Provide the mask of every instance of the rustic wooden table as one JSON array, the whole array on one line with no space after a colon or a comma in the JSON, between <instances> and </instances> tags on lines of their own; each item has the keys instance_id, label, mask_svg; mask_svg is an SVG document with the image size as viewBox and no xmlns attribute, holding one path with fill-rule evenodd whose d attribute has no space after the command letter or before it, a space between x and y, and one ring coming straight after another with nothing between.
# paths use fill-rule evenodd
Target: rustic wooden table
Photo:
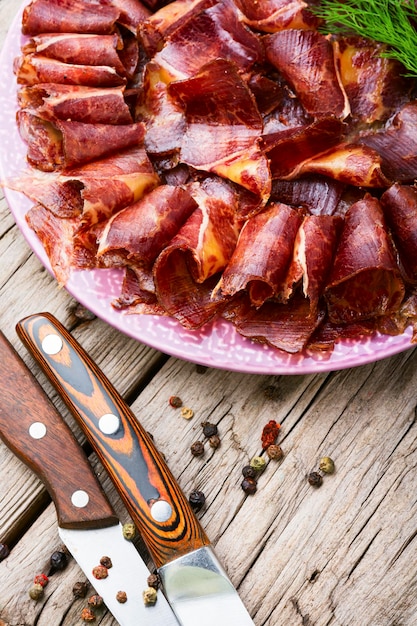
<instances>
[{"instance_id":1,"label":"rustic wooden table","mask_svg":"<svg viewBox=\"0 0 417 626\"><path fill-rule=\"evenodd\" d=\"M160 353L127 337L98 319L84 321L77 313L77 302L57 284L32 253L13 220L4 198L0 202L0 327L65 415L65 410L16 336L15 325L20 318L32 313L49 310L74 334L127 400L146 429L150 431L186 495L196 488L206 493L207 505L198 515L217 552L257 626L364 626L414 626L417 622L417 586L416 409L417 353L414 349L376 363L330 374L281 376L252 375L202 368ZM0 626L74 626L81 623L80 615L86 600L73 598L73 584L86 579L73 559L65 570L52 576L43 599L35 603L28 594L34 575L47 569L51 552L60 547L54 506L38 479L1 443L0 448L0 541L11 547L10 555L0 563ZM249 497L241 490L241 469L259 451L262 428L271 418L281 423L280 443L285 453L281 462L271 461L259 480L257 493ZM197 459L190 454L190 444L200 437L202 421L218 423L222 446ZM317 468L321 456L332 456L337 472L325 477L319 490L308 485L307 474ZM0 0L0 36L2 44L17 8L15 0ZM194 418L186 422L168 403L170 395L179 395L194 412ZM123 519L128 517L103 472L97 467L105 488ZM98 622L104 626L117 624L110 614L104 613Z\"/></svg>"}]
</instances>

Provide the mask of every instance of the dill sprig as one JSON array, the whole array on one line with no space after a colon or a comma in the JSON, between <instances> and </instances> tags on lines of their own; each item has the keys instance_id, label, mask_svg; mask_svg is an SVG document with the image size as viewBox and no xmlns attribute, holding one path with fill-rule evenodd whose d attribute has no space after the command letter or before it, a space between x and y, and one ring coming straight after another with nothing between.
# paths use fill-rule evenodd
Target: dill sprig
<instances>
[{"instance_id":1,"label":"dill sprig","mask_svg":"<svg viewBox=\"0 0 417 626\"><path fill-rule=\"evenodd\" d=\"M312 8L313 13L325 21L324 26L319 30L330 33L355 34L375 41L388 46L382 55L400 61L408 72L407 76L417 77L417 32L415 28L417 21L417 9L414 0L322 0L319 6Z\"/></svg>"}]
</instances>

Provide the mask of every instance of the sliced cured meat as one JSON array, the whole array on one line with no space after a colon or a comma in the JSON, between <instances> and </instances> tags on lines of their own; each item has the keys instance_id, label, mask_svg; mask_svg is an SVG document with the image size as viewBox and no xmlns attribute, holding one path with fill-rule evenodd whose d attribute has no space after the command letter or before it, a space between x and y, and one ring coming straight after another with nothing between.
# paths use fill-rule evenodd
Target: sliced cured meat
<instances>
[{"instance_id":1,"label":"sliced cured meat","mask_svg":"<svg viewBox=\"0 0 417 626\"><path fill-rule=\"evenodd\" d=\"M215 297L221 299L233 296L242 291L247 290L251 303L257 307L261 306L266 300L275 296L280 289L287 272L293 253L295 238L301 222L300 214L295 210L283 204L272 203L263 211L247 221L241 231L236 248L215 290Z\"/></svg>"},{"instance_id":2,"label":"sliced cured meat","mask_svg":"<svg viewBox=\"0 0 417 626\"><path fill-rule=\"evenodd\" d=\"M324 175L342 182L359 187L376 188L385 188L393 182L385 175L383 168L383 161L379 154L373 149L363 145L358 144L344 143L308 160L301 164L297 171L297 175L313 173Z\"/></svg>"},{"instance_id":3,"label":"sliced cured meat","mask_svg":"<svg viewBox=\"0 0 417 626\"><path fill-rule=\"evenodd\" d=\"M263 136L264 150L269 158L271 175L273 179L277 178L290 180L299 177L304 163L338 145L341 141L345 128L343 123L336 119L330 118L317 121L310 124L296 127Z\"/></svg>"},{"instance_id":4,"label":"sliced cured meat","mask_svg":"<svg viewBox=\"0 0 417 626\"><path fill-rule=\"evenodd\" d=\"M199 12L216 4L219 0L176 0L175 2L171 2L148 17L148 19L142 23L139 30L142 43L147 53L151 57L162 48L163 44L170 34Z\"/></svg>"},{"instance_id":5,"label":"sliced cured meat","mask_svg":"<svg viewBox=\"0 0 417 626\"><path fill-rule=\"evenodd\" d=\"M26 35L34 35L42 33L72 32L79 33L89 33L106 34L114 31L116 22L120 14L119 10L113 7L80 0L33 0L24 9L22 19L22 32Z\"/></svg>"},{"instance_id":6,"label":"sliced cured meat","mask_svg":"<svg viewBox=\"0 0 417 626\"><path fill-rule=\"evenodd\" d=\"M323 308L316 311L311 310L309 301L298 294L286 304L267 302L257 310L253 307L244 306L233 313L233 322L238 332L242 335L258 342L265 343L289 353L301 352L306 345L311 335L324 318L325 312Z\"/></svg>"},{"instance_id":7,"label":"sliced cured meat","mask_svg":"<svg viewBox=\"0 0 417 626\"><path fill-rule=\"evenodd\" d=\"M64 220L56 217L44 207L40 205L36 205L30 209L26 215L26 220L29 226L36 234L43 246L48 257L53 272L59 284L64 286L67 281L70 273L74 266L73 258L74 250L73 238L78 226L78 222L77 218L67 219Z\"/></svg>"},{"instance_id":8,"label":"sliced cured meat","mask_svg":"<svg viewBox=\"0 0 417 626\"><path fill-rule=\"evenodd\" d=\"M121 291L119 297L112 302L112 306L116 309L123 309L132 314L143 314L164 315L165 311L158 302L156 297L154 284L152 275L150 271L141 267L125 267Z\"/></svg>"},{"instance_id":9,"label":"sliced cured meat","mask_svg":"<svg viewBox=\"0 0 417 626\"><path fill-rule=\"evenodd\" d=\"M399 309L404 296L405 289L396 260L395 254L387 228L379 201L369 195L352 205L346 214L343 228L333 267L325 293L330 321L337 323L350 323L394 313Z\"/></svg>"},{"instance_id":10,"label":"sliced cured meat","mask_svg":"<svg viewBox=\"0 0 417 626\"><path fill-rule=\"evenodd\" d=\"M341 85L336 71L332 45L328 39L316 31L310 30L289 29L265 36L264 41L267 59L279 70L294 90L306 111L317 118L333 116L342 119L349 115L350 109L346 95Z\"/></svg>"},{"instance_id":11,"label":"sliced cured meat","mask_svg":"<svg viewBox=\"0 0 417 626\"><path fill-rule=\"evenodd\" d=\"M21 85L35 85L39 83L55 83L73 85L79 85L95 87L110 87L114 86L125 85L127 81L125 77L119 75L113 67L105 66L81 65L65 63L57 60L36 54L29 54L15 58L14 71L16 75L17 83Z\"/></svg>"},{"instance_id":12,"label":"sliced cured meat","mask_svg":"<svg viewBox=\"0 0 417 626\"><path fill-rule=\"evenodd\" d=\"M115 7L119 12L119 16L117 22L131 32L136 36L138 35L140 26L151 14L150 9L138 0L101 0L101 4L104 4Z\"/></svg>"},{"instance_id":13,"label":"sliced cured meat","mask_svg":"<svg viewBox=\"0 0 417 626\"><path fill-rule=\"evenodd\" d=\"M184 225L156 260L153 272L158 300L167 313L179 320L181 324L188 328L199 328L215 316L221 308L221 303L211 300L211 293L218 279L218 274L227 266L237 242L238 230L235 218L236 198L232 188L224 181L213 179L208 179L200 183L192 183L188 188L198 207L191 215Z\"/></svg>"},{"instance_id":14,"label":"sliced cured meat","mask_svg":"<svg viewBox=\"0 0 417 626\"><path fill-rule=\"evenodd\" d=\"M124 42L119 34L104 35L68 33L50 33L33 36L22 48L23 55L30 55L35 54L39 56L54 59L70 65L105 66L113 68L121 76L131 75L136 66L138 58L137 54L133 68L129 61L127 68L122 61L122 52L124 48Z\"/></svg>"},{"instance_id":15,"label":"sliced cured meat","mask_svg":"<svg viewBox=\"0 0 417 626\"><path fill-rule=\"evenodd\" d=\"M139 123L124 125L86 124L79 122L69 122L57 120L53 123L43 119L25 110L18 110L17 115L17 121L20 134L28 146L27 157L30 164L42 170L47 171L72 167L91 161L133 146L139 146L143 141L145 129L143 124Z\"/></svg>"},{"instance_id":16,"label":"sliced cured meat","mask_svg":"<svg viewBox=\"0 0 417 626\"><path fill-rule=\"evenodd\" d=\"M287 302L299 284L301 284L304 296L309 300L312 309L316 309L326 284L333 265L333 261L343 224L343 220L340 216L324 215L310 215L305 217L297 233L294 245L294 253L284 282L279 294L280 300Z\"/></svg>"},{"instance_id":17,"label":"sliced cured meat","mask_svg":"<svg viewBox=\"0 0 417 626\"><path fill-rule=\"evenodd\" d=\"M341 199L345 188L345 184L317 175L306 175L296 180L290 181L276 179L272 181L271 200L278 201L294 207L301 207L305 209L310 213L316 215L334 215Z\"/></svg>"},{"instance_id":18,"label":"sliced cured meat","mask_svg":"<svg viewBox=\"0 0 417 626\"><path fill-rule=\"evenodd\" d=\"M353 37L334 39L333 44L335 51L335 56L339 70L341 81L350 103L351 115L354 120L369 124L374 122L387 120L407 98L407 81L402 75L402 68L396 61L384 57L384 46L368 39Z\"/></svg>"},{"instance_id":19,"label":"sliced cured meat","mask_svg":"<svg viewBox=\"0 0 417 626\"><path fill-rule=\"evenodd\" d=\"M197 208L197 204L187 191L179 187L172 187L168 185L161 185L149 193L142 199L120 211L108 221L100 238L97 256L100 265L111 267L128 265L149 268L160 253L170 242L193 211Z\"/></svg>"},{"instance_id":20,"label":"sliced cured meat","mask_svg":"<svg viewBox=\"0 0 417 626\"><path fill-rule=\"evenodd\" d=\"M302 0L264 0L261 2L253 2L253 0L234 0L237 6L243 14L243 21L256 30L272 33L289 28L294 29L312 28L318 24L317 19L308 9L308 4Z\"/></svg>"},{"instance_id":21,"label":"sliced cured meat","mask_svg":"<svg viewBox=\"0 0 417 626\"><path fill-rule=\"evenodd\" d=\"M370 132L362 134L358 139L358 141L370 147L380 154L383 160L384 168L391 179L398 182L411 182L416 178L417 166L417 137L416 133L417 117L417 101L414 100L403 107L395 116L387 128L376 132Z\"/></svg>"},{"instance_id":22,"label":"sliced cured meat","mask_svg":"<svg viewBox=\"0 0 417 626\"><path fill-rule=\"evenodd\" d=\"M381 197L381 202L386 219L390 227L408 280L413 282L417 282L417 189L413 186L407 186L396 183L387 190Z\"/></svg>"},{"instance_id":23,"label":"sliced cured meat","mask_svg":"<svg viewBox=\"0 0 417 626\"><path fill-rule=\"evenodd\" d=\"M66 218L78 217L80 226L91 225L108 218L115 212L135 202L159 184L159 178L143 148L133 148L126 151L86 165L59 173L29 172L14 179L5 181L8 187L24 193L33 201L46 207L57 217Z\"/></svg>"},{"instance_id":24,"label":"sliced cured meat","mask_svg":"<svg viewBox=\"0 0 417 626\"><path fill-rule=\"evenodd\" d=\"M42 83L31 86L22 87L18 93L18 104L23 109L30 109L44 119L55 120L55 119L76 121L93 124L128 124L133 123L132 114L125 98L125 87L107 88L99 88L58 84L54 83Z\"/></svg>"},{"instance_id":25,"label":"sliced cured meat","mask_svg":"<svg viewBox=\"0 0 417 626\"><path fill-rule=\"evenodd\" d=\"M140 100L136 109L136 119L141 120L146 124L145 147L151 155L163 155L175 152L179 152L186 126L186 122L183 109L169 94L167 85L164 80L163 71L156 63L149 62L144 70L143 87Z\"/></svg>"},{"instance_id":26,"label":"sliced cured meat","mask_svg":"<svg viewBox=\"0 0 417 626\"><path fill-rule=\"evenodd\" d=\"M195 77L169 84L169 93L181 103L185 110L187 125L181 148L180 157L181 161L198 169L216 173L241 185L255 194L267 200L270 194L270 177L268 161L258 145L262 126L262 121L253 95L239 75L235 65L220 59L207 64Z\"/></svg>"},{"instance_id":27,"label":"sliced cured meat","mask_svg":"<svg viewBox=\"0 0 417 626\"><path fill-rule=\"evenodd\" d=\"M224 0L199 13L179 27L170 35L163 48L154 55L153 60L166 70L172 80L181 80L194 75L208 62L221 58L234 63L243 71L248 71L255 63L263 61L263 48L259 38L251 32L240 22L235 4L230 0Z\"/></svg>"}]
</instances>

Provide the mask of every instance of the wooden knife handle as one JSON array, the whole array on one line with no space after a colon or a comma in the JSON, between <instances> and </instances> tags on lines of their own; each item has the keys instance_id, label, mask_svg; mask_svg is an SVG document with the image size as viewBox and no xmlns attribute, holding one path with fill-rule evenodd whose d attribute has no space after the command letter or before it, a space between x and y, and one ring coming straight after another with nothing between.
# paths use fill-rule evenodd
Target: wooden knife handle
<instances>
[{"instance_id":1,"label":"wooden knife handle","mask_svg":"<svg viewBox=\"0 0 417 626\"><path fill-rule=\"evenodd\" d=\"M71 335L51 314L43 313L28 317L19 322L16 328L20 337L64 400L85 433L118 490L128 511L140 531L157 568L173 559L208 544L208 540L197 520L185 496L149 436L121 397L103 373ZM48 349L48 344L58 343L56 349Z\"/></svg>"},{"instance_id":2,"label":"wooden knife handle","mask_svg":"<svg viewBox=\"0 0 417 626\"><path fill-rule=\"evenodd\" d=\"M56 506L59 526L72 529L110 526L119 523L82 449L56 409L36 380L4 335L0 332L0 437L13 452L38 475L48 490Z\"/></svg>"}]
</instances>

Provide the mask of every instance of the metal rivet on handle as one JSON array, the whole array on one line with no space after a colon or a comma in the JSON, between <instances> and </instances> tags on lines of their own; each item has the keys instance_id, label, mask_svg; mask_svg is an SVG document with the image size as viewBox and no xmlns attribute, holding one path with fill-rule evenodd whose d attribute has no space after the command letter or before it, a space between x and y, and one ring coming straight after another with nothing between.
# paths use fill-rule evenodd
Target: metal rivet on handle
<instances>
[{"instance_id":1,"label":"metal rivet on handle","mask_svg":"<svg viewBox=\"0 0 417 626\"><path fill-rule=\"evenodd\" d=\"M63 348L63 343L62 338L55 334L50 334L46 335L42 341L42 348L45 353L49 355L54 355L58 353Z\"/></svg>"},{"instance_id":2,"label":"metal rivet on handle","mask_svg":"<svg viewBox=\"0 0 417 626\"><path fill-rule=\"evenodd\" d=\"M45 424L41 422L34 422L30 425L29 430L29 435L34 439L42 439L46 434L47 430Z\"/></svg>"},{"instance_id":3,"label":"metal rivet on handle","mask_svg":"<svg viewBox=\"0 0 417 626\"><path fill-rule=\"evenodd\" d=\"M83 508L88 505L89 500L89 496L87 492L83 490L78 490L73 493L71 497L71 501L74 506L78 508Z\"/></svg>"},{"instance_id":4,"label":"metal rivet on handle","mask_svg":"<svg viewBox=\"0 0 417 626\"><path fill-rule=\"evenodd\" d=\"M160 522L164 522L169 520L172 514L172 509L171 505L167 502L163 500L157 500L151 507L151 514L154 520Z\"/></svg>"},{"instance_id":5,"label":"metal rivet on handle","mask_svg":"<svg viewBox=\"0 0 417 626\"><path fill-rule=\"evenodd\" d=\"M120 425L120 421L119 417L113 414L109 413L110 414L105 414L98 420L98 425L102 433L110 435L116 433Z\"/></svg>"}]
</instances>

